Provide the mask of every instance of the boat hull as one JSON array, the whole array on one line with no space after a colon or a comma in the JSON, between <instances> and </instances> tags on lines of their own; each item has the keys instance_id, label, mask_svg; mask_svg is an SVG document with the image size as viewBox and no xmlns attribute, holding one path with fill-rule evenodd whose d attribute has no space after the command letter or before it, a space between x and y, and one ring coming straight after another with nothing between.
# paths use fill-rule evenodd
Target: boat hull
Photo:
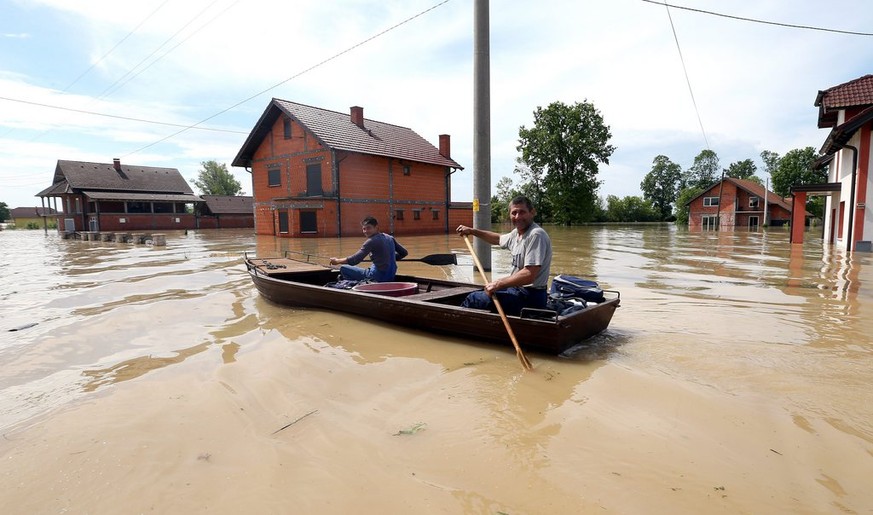
<instances>
[{"instance_id":1,"label":"boat hull","mask_svg":"<svg viewBox=\"0 0 873 515\"><path fill-rule=\"evenodd\" d=\"M460 307L460 303L469 292L482 289L478 285L412 276L398 275L396 281L418 283L418 293L397 297L323 286L337 279L335 270L309 268L305 271L287 271L280 269L265 269L264 263L271 263L276 260L252 260L247 257L246 264L253 283L262 296L272 302L287 306L316 308L353 314L398 325L474 340L511 345L511 341L499 315L490 312ZM603 302L565 316L558 316L550 320L511 316L507 318L521 347L553 353L559 353L601 332L607 328L620 301L618 292L606 292L610 296Z\"/></svg>"}]
</instances>

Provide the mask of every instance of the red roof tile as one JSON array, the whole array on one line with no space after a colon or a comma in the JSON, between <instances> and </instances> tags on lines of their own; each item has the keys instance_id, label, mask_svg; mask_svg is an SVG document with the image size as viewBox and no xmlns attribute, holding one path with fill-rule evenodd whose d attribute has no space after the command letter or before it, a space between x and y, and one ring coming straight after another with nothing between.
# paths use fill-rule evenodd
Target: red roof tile
<instances>
[{"instance_id":1,"label":"red roof tile","mask_svg":"<svg viewBox=\"0 0 873 515\"><path fill-rule=\"evenodd\" d=\"M263 114L233 162L233 166L249 166L251 157L271 126L281 112L297 120L327 146L334 149L395 158L462 169L457 162L440 154L437 148L411 129L366 118L363 119L363 128L352 122L350 113L342 113L274 98Z\"/></svg>"},{"instance_id":2,"label":"red roof tile","mask_svg":"<svg viewBox=\"0 0 873 515\"><path fill-rule=\"evenodd\" d=\"M819 92L816 101L815 106L821 105L826 109L830 109L869 105L873 104L873 74L869 74L864 76Z\"/></svg>"}]
</instances>

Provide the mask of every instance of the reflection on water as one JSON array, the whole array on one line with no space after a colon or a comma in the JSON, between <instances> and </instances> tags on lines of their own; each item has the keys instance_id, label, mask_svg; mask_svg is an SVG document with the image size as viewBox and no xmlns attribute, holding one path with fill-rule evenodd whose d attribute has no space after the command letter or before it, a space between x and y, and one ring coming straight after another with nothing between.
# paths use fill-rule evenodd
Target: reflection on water
<instances>
[{"instance_id":1,"label":"reflection on water","mask_svg":"<svg viewBox=\"0 0 873 515\"><path fill-rule=\"evenodd\" d=\"M357 317L274 306L257 295L241 263L243 251L269 257L288 251L307 254L326 267L328 257L349 255L359 248L362 238L293 240L254 236L249 231L208 231L168 234L166 247L64 240L38 231L2 231L0 237L4 267L0 282L0 391L0 425L8 425L98 388L197 357L227 364L275 330L291 345L307 345L314 353L346 353L362 366L398 359L416 359L439 365L446 373L465 370L483 383L492 410L515 403L519 384L530 394L533 382L520 373L512 350L392 327ZM833 425L871 437L873 412L869 398L872 321L863 315L873 304L871 255L846 253L823 246L819 238L809 237L803 246L789 245L787 231L690 232L665 225L635 226L548 227L555 249L552 271L596 279L604 288L620 290L623 302L608 330L558 357L529 355L538 367L537 381L550 383L528 414L515 412L513 423L542 423L541 417L523 418L549 405L567 402L595 368L606 361L653 370L727 391L780 391L790 411L813 410L836 421ZM412 261L401 264L404 273L476 281L472 262L461 239L454 235L401 237L412 257L449 252L459 253L459 266L440 267ZM510 266L508 254L496 250L491 258L495 275L505 274Z\"/></svg>"}]
</instances>

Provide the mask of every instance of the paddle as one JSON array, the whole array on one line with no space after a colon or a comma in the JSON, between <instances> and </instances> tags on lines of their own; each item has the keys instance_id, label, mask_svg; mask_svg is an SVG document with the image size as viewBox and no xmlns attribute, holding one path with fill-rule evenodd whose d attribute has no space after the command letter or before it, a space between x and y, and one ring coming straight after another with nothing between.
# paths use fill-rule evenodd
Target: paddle
<instances>
[{"instance_id":1,"label":"paddle","mask_svg":"<svg viewBox=\"0 0 873 515\"><path fill-rule=\"evenodd\" d=\"M452 253L450 254L435 254L427 255L421 258L405 258L399 261L419 261L431 265L457 265L457 258L456 254ZM304 255L308 257L313 257L323 259L330 259L326 257L302 252L288 250L287 252ZM369 262L372 260L363 260Z\"/></svg>"},{"instance_id":2,"label":"paddle","mask_svg":"<svg viewBox=\"0 0 873 515\"><path fill-rule=\"evenodd\" d=\"M530 362L523 352L510 325L508 320L496 295L492 295L492 299L514 346L518 357L522 365L525 370L532 370L532 366ZM464 239L479 272L483 280L487 283L489 282L479 259L475 252L467 235L463 235Z\"/></svg>"},{"instance_id":3,"label":"paddle","mask_svg":"<svg viewBox=\"0 0 873 515\"><path fill-rule=\"evenodd\" d=\"M450 254L433 254L425 256L421 258L405 258L397 262L406 261L419 261L431 265L457 265L457 258L456 254L452 253Z\"/></svg>"}]
</instances>

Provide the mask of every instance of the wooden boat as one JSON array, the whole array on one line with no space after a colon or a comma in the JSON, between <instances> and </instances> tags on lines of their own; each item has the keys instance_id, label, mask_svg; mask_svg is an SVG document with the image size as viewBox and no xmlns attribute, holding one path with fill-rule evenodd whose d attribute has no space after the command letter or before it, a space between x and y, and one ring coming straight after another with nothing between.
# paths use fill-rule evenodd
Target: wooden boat
<instances>
[{"instance_id":1,"label":"wooden boat","mask_svg":"<svg viewBox=\"0 0 873 515\"><path fill-rule=\"evenodd\" d=\"M324 286L338 280L338 271L324 266L287 257L259 258L245 254L245 262L248 272L260 294L271 302L287 306L319 308L358 315L404 326L475 340L511 345L511 341L499 315L485 311L460 307L467 293L483 289L481 285L399 274L395 282L414 284L398 286L404 296L392 296L386 292L372 293ZM548 310L524 310L521 315L507 317L521 347L557 354L606 329L620 303L620 292L604 290L605 302L589 303L586 308L562 316ZM397 288L386 287L382 289L398 291Z\"/></svg>"}]
</instances>

